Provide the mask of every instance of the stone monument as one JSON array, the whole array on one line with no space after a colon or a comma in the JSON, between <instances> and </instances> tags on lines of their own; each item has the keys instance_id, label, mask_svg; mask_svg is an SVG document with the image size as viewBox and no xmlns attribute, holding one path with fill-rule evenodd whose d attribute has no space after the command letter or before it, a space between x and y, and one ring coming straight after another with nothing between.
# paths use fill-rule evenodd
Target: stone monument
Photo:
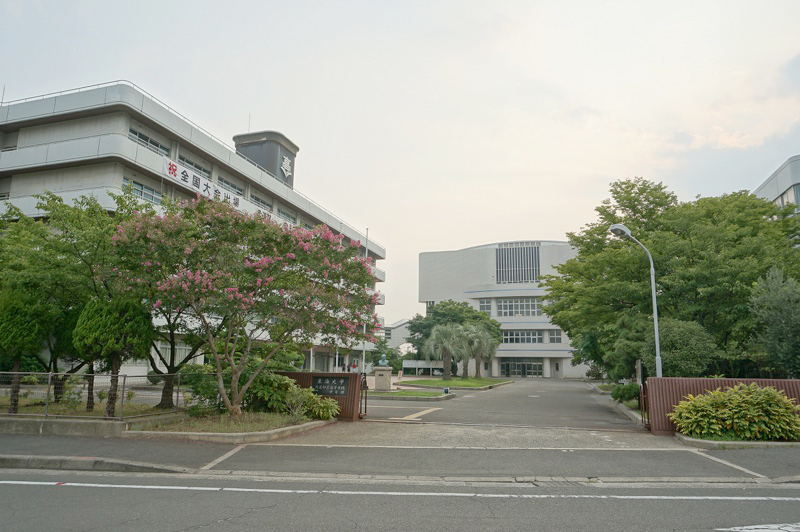
<instances>
[{"instance_id":1,"label":"stone monument","mask_svg":"<svg viewBox=\"0 0 800 532\"><path fill-rule=\"evenodd\" d=\"M382 354L378 364L374 367L375 381L375 387L376 391L390 391L392 387L391 382L392 369L389 365L385 354Z\"/></svg>"}]
</instances>

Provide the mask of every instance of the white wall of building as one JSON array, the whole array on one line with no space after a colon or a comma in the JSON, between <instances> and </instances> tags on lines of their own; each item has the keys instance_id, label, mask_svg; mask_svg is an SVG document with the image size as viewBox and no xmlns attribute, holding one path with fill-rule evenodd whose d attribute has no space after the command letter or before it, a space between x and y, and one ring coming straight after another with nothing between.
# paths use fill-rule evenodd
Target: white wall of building
<instances>
[{"instance_id":1,"label":"white wall of building","mask_svg":"<svg viewBox=\"0 0 800 532\"><path fill-rule=\"evenodd\" d=\"M575 252L566 242L552 241L532 241L523 243L497 243L459 250L421 253L419 259L419 301L428 305L447 300L467 302L477 310L483 310L500 323L504 334L504 341L498 348L495 358L481 371L482 375L501 376L512 372L554 378L583 378L588 366L571 366L572 350L568 337L540 311L547 294L538 279L545 275L557 274L555 266L575 256ZM498 282L498 276L503 275L498 268L498 251L502 249L526 248L530 254L535 247L538 258L538 275L531 274L527 282ZM470 374L474 373L474 364L470 364Z\"/></svg>"}]
</instances>

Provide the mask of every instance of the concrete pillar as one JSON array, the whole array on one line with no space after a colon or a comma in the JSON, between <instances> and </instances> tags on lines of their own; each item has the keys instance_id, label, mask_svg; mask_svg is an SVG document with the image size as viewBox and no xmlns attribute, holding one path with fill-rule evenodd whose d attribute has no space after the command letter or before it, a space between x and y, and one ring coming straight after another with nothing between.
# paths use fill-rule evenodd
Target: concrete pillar
<instances>
[{"instance_id":1,"label":"concrete pillar","mask_svg":"<svg viewBox=\"0 0 800 532\"><path fill-rule=\"evenodd\" d=\"M499 377L500 375L500 363L498 358L494 357L491 361L491 365L490 374L491 377Z\"/></svg>"},{"instance_id":2,"label":"concrete pillar","mask_svg":"<svg viewBox=\"0 0 800 532\"><path fill-rule=\"evenodd\" d=\"M545 378L550 378L551 376L551 359L548 357L544 357L542 360L542 376Z\"/></svg>"},{"instance_id":3,"label":"concrete pillar","mask_svg":"<svg viewBox=\"0 0 800 532\"><path fill-rule=\"evenodd\" d=\"M315 363L314 359L315 355L313 345L310 349L309 362L309 370L312 371L315 369Z\"/></svg>"}]
</instances>

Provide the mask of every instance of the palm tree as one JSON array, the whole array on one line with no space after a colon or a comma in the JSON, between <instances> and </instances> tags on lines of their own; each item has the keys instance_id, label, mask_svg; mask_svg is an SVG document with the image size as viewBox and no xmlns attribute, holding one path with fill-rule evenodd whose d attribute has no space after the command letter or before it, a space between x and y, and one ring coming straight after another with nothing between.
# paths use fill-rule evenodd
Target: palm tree
<instances>
[{"instance_id":1,"label":"palm tree","mask_svg":"<svg viewBox=\"0 0 800 532\"><path fill-rule=\"evenodd\" d=\"M471 355L475 360L475 377L480 378L483 359L490 359L494 356L499 343L483 326L477 323L471 323L464 326L467 337L467 353L465 357L465 368ZM465 370L464 375L467 375Z\"/></svg>"},{"instance_id":2,"label":"palm tree","mask_svg":"<svg viewBox=\"0 0 800 532\"><path fill-rule=\"evenodd\" d=\"M466 351L466 336L461 325L454 323L439 324L433 328L429 337L425 343L423 349L425 355L428 360L434 359L443 361L443 380L451 380L451 362L454 356L459 356L462 352Z\"/></svg>"}]
</instances>

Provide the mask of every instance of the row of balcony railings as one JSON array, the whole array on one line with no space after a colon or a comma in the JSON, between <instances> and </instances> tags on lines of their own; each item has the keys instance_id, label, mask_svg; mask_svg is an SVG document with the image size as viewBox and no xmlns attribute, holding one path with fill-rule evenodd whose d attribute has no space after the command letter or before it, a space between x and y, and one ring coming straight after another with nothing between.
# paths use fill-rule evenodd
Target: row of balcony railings
<instances>
[{"instance_id":1,"label":"row of balcony railings","mask_svg":"<svg viewBox=\"0 0 800 532\"><path fill-rule=\"evenodd\" d=\"M238 152L232 147L160 100L135 84L127 80L117 80L113 81L97 84L20 99L0 102L0 105L14 105L54 97L62 96L119 85L124 85L132 87L154 102L163 107L169 112L183 120L237 156L251 164L282 184L286 185L283 181L253 160ZM297 190L292 189L303 199L327 214L333 219L344 225L353 226L345 222L338 217ZM371 242L385 250L385 246L371 239ZM17 148L7 148L1 151L11 151Z\"/></svg>"}]
</instances>

